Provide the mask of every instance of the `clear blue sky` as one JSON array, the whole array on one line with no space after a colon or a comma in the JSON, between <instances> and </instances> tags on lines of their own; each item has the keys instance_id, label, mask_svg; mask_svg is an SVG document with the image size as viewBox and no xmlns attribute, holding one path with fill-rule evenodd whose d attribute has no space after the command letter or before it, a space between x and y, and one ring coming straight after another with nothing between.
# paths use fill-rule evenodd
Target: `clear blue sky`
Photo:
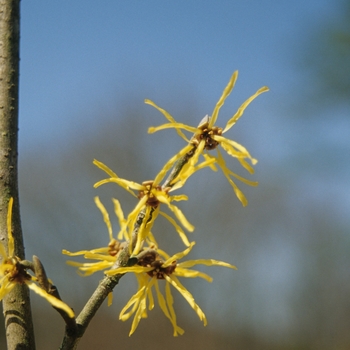
<instances>
[{"instance_id":1,"label":"clear blue sky","mask_svg":"<svg viewBox=\"0 0 350 350\"><path fill-rule=\"evenodd\" d=\"M88 111L102 109L133 94L139 97L139 91L161 104L180 104L183 97L171 96L172 92L188 92L196 101L204 115L212 110L214 104L233 71L238 69L240 73L236 95L240 102L261 86L268 85L272 91L260 101L259 107L275 113L295 87L304 83L302 74L295 68L294 55L297 54L305 34L318 22L339 10L332 1L216 1L99 1L22 1L21 32L20 130L20 145L22 150L62 139L62 135L72 134L93 126L98 117ZM136 103L144 103L141 98Z\"/></svg>"}]
</instances>

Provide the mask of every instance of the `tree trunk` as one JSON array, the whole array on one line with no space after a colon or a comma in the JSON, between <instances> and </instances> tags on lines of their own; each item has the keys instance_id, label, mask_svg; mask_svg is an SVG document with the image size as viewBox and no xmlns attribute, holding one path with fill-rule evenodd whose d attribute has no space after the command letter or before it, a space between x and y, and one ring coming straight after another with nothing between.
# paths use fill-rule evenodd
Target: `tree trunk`
<instances>
[{"instance_id":1,"label":"tree trunk","mask_svg":"<svg viewBox=\"0 0 350 350\"><path fill-rule=\"evenodd\" d=\"M9 198L14 197L12 228L15 244L15 253L19 258L24 259L24 250L19 211L18 188L18 114L19 70L19 34L20 0L0 0L0 238L7 248L7 210ZM35 345L29 295L27 285L18 285L3 299L3 310L5 317L5 324L8 350L35 349Z\"/></svg>"}]
</instances>

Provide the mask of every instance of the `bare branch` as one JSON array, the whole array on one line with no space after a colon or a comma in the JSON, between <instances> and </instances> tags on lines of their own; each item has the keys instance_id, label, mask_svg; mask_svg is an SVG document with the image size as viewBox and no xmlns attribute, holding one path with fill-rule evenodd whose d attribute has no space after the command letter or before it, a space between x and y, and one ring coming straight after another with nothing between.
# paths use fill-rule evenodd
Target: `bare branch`
<instances>
[{"instance_id":1,"label":"bare branch","mask_svg":"<svg viewBox=\"0 0 350 350\"><path fill-rule=\"evenodd\" d=\"M20 0L0 0L0 231L1 237L7 247L7 233L6 217L8 202L10 197L14 198L13 218L12 227L15 246L15 255L21 259L25 258L19 211L17 163L18 151L18 95L19 73L19 28L20 6ZM16 286L4 299L3 304L7 341L8 350L21 349L35 349L35 344L28 287L24 284Z\"/></svg>"}]
</instances>

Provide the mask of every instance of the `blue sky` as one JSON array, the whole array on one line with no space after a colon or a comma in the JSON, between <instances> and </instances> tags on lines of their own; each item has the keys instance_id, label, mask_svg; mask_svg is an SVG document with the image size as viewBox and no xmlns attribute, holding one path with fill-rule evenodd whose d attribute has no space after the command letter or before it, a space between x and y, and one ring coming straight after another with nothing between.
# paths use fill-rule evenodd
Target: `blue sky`
<instances>
[{"instance_id":1,"label":"blue sky","mask_svg":"<svg viewBox=\"0 0 350 350\"><path fill-rule=\"evenodd\" d=\"M58 2L33 1L22 3L21 46L20 117L20 144L23 150L52 141L58 142L62 136L92 127L101 116L92 114L128 96L149 97L167 105L184 103L175 95L181 92L195 100L203 114L210 113L215 102L233 71L238 69L240 73L236 95L239 100L245 98L262 85L268 85L272 91L260 101L260 108L276 112L296 86L303 83L303 75L296 70L293 55L298 53L303 35L314 25L332 12L338 10L332 1L287 2L263 1L259 2L249 1L172 1L165 2L155 1L101 1L97 7L95 1L62 1ZM143 100L135 99L134 103L142 104Z\"/></svg>"}]
</instances>

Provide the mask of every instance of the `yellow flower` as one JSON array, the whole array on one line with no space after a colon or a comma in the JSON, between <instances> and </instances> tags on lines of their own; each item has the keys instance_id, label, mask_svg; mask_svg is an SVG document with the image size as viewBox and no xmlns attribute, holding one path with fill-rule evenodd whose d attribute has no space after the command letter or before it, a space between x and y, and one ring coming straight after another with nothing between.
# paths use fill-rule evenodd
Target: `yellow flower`
<instances>
[{"instance_id":1,"label":"yellow flower","mask_svg":"<svg viewBox=\"0 0 350 350\"><path fill-rule=\"evenodd\" d=\"M112 226L109 217L109 215L106 209L103 205L98 197L95 197L94 200L96 205L100 210L102 214L103 218L108 230L109 236L110 241L107 247L103 247L91 250L84 250L76 252L70 252L66 250L62 250L62 253L69 256L75 256L84 255L85 259L97 260L97 262L81 263L73 261L67 261L67 265L68 264L72 266L78 267L78 272L85 276L87 276L99 271L110 268L116 263L118 256L119 251L124 247L124 243L119 243L113 236ZM125 220L119 201L115 199L112 199L114 204L115 212L118 218L120 225L124 224Z\"/></svg>"},{"instance_id":2,"label":"yellow flower","mask_svg":"<svg viewBox=\"0 0 350 350\"><path fill-rule=\"evenodd\" d=\"M188 176L188 172L197 162L200 155L205 150L209 151L216 148L218 151L218 156L211 156L207 155L206 160L214 158L233 188L236 195L245 207L248 202L244 195L230 177L232 176L249 185L256 187L257 183L244 179L227 168L224 159L217 148L218 144L231 156L237 158L240 163L248 172L253 173L254 169L245 159L249 159L253 165L258 161L252 157L244 146L235 141L229 139L223 136L238 120L242 115L247 106L260 94L269 90L266 86L259 89L255 94L250 97L241 105L233 116L226 124L225 128L215 126L219 111L223 105L225 100L231 92L237 79L238 71L235 71L223 92L213 111L211 116L205 116L198 127L189 126L181 123L177 123L173 117L166 111L158 106L153 102L145 99L145 103L150 104L162 113L170 123L164 124L157 127L153 127L149 128L149 133L153 133L160 130L170 128L175 128L177 132L190 145L194 145L196 149L192 158L188 165L181 172L177 180L182 182L186 180ZM191 132L195 135L189 140L184 134L181 129Z\"/></svg>"},{"instance_id":3,"label":"yellow flower","mask_svg":"<svg viewBox=\"0 0 350 350\"><path fill-rule=\"evenodd\" d=\"M236 267L224 262L211 259L205 259L191 260L179 263L176 261L187 255L191 250L195 243L193 241L188 248L182 252L170 256L163 251L150 249L140 253L138 263L131 267L121 267L104 272L108 275L125 273L130 272L135 273L139 284L137 292L131 298L122 310L120 314L120 319L124 321L128 319L134 314L134 318L132 324L129 336L134 333L141 319L147 317L147 302L149 311L154 308L154 300L151 287L155 287L158 303L165 316L169 319L173 327L174 331L173 335L183 334L184 330L177 325L176 316L173 306L173 298L171 292L170 286L173 286L185 299L197 314L200 320L206 325L207 321L206 317L201 309L196 303L191 293L185 288L177 277L184 277L191 278L200 277L212 283L212 278L206 274L189 268L199 264L210 266L215 265L236 269ZM161 292L159 286L159 280L165 280L165 299Z\"/></svg>"},{"instance_id":4,"label":"yellow flower","mask_svg":"<svg viewBox=\"0 0 350 350\"><path fill-rule=\"evenodd\" d=\"M135 182L120 178L108 167L95 159L93 163L108 174L111 177L95 183L95 188L107 183L115 183L122 187L134 196L138 198L139 201L122 226L119 236L123 235L127 240L132 240L132 232L140 214L144 211L144 216L140 228L138 232L136 244L132 254L137 254L140 250L143 242L149 234L155 220L159 213L168 220L175 228L185 245L189 247L189 242L184 232L174 219L160 210L160 204L163 203L170 209L181 224L190 232L194 231L194 226L190 224L180 209L170 202L176 201L187 200L187 196L183 195L168 195L174 189L170 187L163 188L160 183L166 174L179 157L178 153L177 155L170 159L159 173L154 180L146 181L141 184ZM138 191L137 195L134 190Z\"/></svg>"},{"instance_id":5,"label":"yellow flower","mask_svg":"<svg viewBox=\"0 0 350 350\"><path fill-rule=\"evenodd\" d=\"M14 255L14 241L11 230L12 220L12 214L13 198L10 198L8 206L7 220L8 240L8 254L4 246L0 241L0 254L1 258L0 271L0 301L18 284L25 284L32 290L44 298L53 306L64 311L70 318L74 318L74 312L67 304L46 292L46 291L35 284L36 280L36 277L31 275L27 272L27 267L23 265L18 257Z\"/></svg>"}]
</instances>

